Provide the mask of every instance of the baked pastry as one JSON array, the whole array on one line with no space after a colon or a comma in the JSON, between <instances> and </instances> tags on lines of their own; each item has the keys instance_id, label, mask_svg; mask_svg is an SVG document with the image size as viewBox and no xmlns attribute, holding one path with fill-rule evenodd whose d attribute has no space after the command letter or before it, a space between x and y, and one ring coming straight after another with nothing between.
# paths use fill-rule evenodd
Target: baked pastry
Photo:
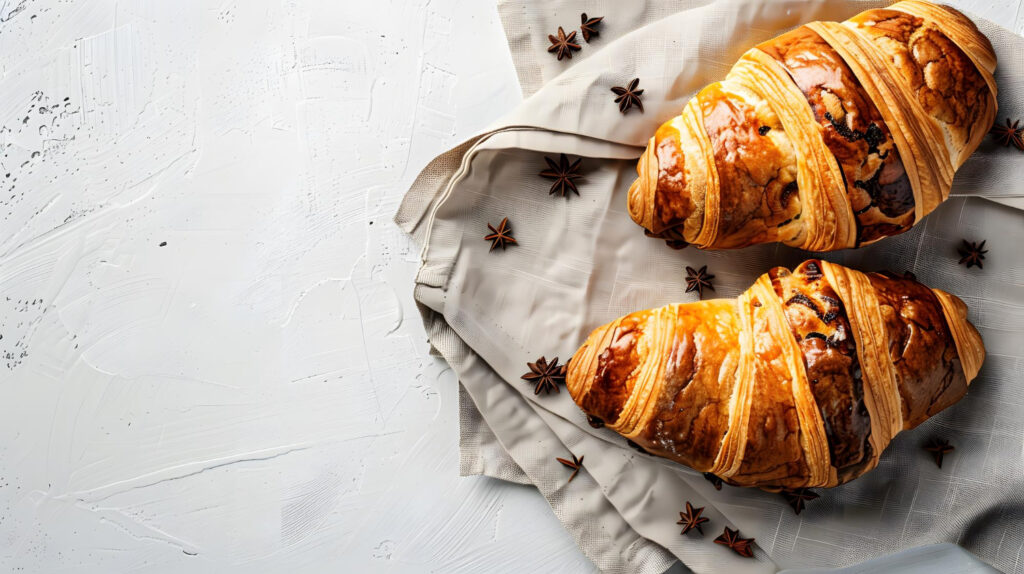
<instances>
[{"instance_id":1,"label":"baked pastry","mask_svg":"<svg viewBox=\"0 0 1024 574\"><path fill-rule=\"evenodd\" d=\"M995 120L997 88L993 76L997 58L989 41L968 18L955 10L916 0L904 0L884 9L868 10L842 23L813 22L761 44L745 53L722 82L709 85L688 103L680 115L663 124L652 137L637 166L639 176L628 192L629 215L652 236L666 239L672 246L727 249L774 241L817 252L861 246L909 229L948 197L955 172L980 143Z\"/></svg>"},{"instance_id":2,"label":"baked pastry","mask_svg":"<svg viewBox=\"0 0 1024 574\"><path fill-rule=\"evenodd\" d=\"M730 484L775 489L838 486L872 469L893 437L903 429L911 429L963 397L986 355L980 335L966 319L967 307L957 296L923 286L910 277L860 272L823 261L809 259L791 272L781 266L766 274L738 298L675 304L627 315L594 330L568 363L567 386L571 396L594 424L604 424L652 453L717 476Z\"/></svg>"}]
</instances>

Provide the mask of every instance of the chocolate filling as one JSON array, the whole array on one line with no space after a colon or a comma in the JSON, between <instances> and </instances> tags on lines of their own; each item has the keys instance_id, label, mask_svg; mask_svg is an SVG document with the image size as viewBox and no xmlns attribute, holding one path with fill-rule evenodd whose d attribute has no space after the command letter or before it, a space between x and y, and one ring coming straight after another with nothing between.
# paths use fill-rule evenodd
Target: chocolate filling
<instances>
[{"instance_id":1,"label":"chocolate filling","mask_svg":"<svg viewBox=\"0 0 1024 574\"><path fill-rule=\"evenodd\" d=\"M855 343L843 303L822 273L818 262L810 261L797 268L790 277L772 272L773 287L783 302L788 323L801 349L812 394L821 414L830 451L830 462L838 471L841 482L859 475L872 458L872 448L870 444L870 415L865 405L862 376Z\"/></svg>"},{"instance_id":2,"label":"chocolate filling","mask_svg":"<svg viewBox=\"0 0 1024 574\"><path fill-rule=\"evenodd\" d=\"M856 187L865 191L871 198L871 204L858 211L858 215L867 211L872 207L876 207L888 217L897 217L913 209L915 204L912 188L907 178L902 178L886 184L880 182L883 170L878 170L868 181L858 180L853 183Z\"/></svg>"},{"instance_id":3,"label":"chocolate filling","mask_svg":"<svg viewBox=\"0 0 1024 574\"><path fill-rule=\"evenodd\" d=\"M914 223L914 197L902 160L883 117L859 80L840 55L818 34L806 27L802 27L760 45L760 49L778 62L805 96L818 122L823 128L824 141L839 165L851 208L855 215L857 230L857 244L904 231Z\"/></svg>"}]
</instances>

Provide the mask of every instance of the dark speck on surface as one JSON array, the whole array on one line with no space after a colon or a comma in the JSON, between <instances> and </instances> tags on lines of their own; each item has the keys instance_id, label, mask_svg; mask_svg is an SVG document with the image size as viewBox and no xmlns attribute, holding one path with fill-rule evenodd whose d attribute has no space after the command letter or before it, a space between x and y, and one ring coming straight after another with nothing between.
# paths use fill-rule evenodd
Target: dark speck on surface
<instances>
[{"instance_id":1,"label":"dark speck on surface","mask_svg":"<svg viewBox=\"0 0 1024 574\"><path fill-rule=\"evenodd\" d=\"M167 243L168 242L164 241L159 244L160 247L163 247L167 245Z\"/></svg>"}]
</instances>

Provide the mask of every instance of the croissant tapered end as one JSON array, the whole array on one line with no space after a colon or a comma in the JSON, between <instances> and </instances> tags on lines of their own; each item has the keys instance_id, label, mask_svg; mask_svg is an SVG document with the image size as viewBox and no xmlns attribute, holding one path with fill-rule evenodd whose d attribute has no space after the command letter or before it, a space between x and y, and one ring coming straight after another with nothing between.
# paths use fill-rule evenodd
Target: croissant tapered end
<instances>
[{"instance_id":1,"label":"croissant tapered end","mask_svg":"<svg viewBox=\"0 0 1024 574\"><path fill-rule=\"evenodd\" d=\"M986 76L986 79L995 93L995 84L992 78L997 65L997 57L994 49L989 39L980 31L971 19L952 7L934 4L920 0L904 0L891 6L890 9L899 10L935 21L943 22L943 31L955 42Z\"/></svg>"},{"instance_id":2,"label":"croissant tapered end","mask_svg":"<svg viewBox=\"0 0 1024 574\"><path fill-rule=\"evenodd\" d=\"M968 384L976 377L985 358L985 351L983 342L979 332L967 319L967 305L957 297L938 289L933 289L941 304L947 323L952 334L965 376Z\"/></svg>"},{"instance_id":3,"label":"croissant tapered end","mask_svg":"<svg viewBox=\"0 0 1024 574\"><path fill-rule=\"evenodd\" d=\"M617 432L625 432L633 421L622 414L632 407L633 389L638 380L631 375L637 368L640 359L636 346L643 334L650 312L642 311L625 316L595 329L570 360L566 375L566 386L573 399L592 421L597 420Z\"/></svg>"},{"instance_id":4,"label":"croissant tapered end","mask_svg":"<svg viewBox=\"0 0 1024 574\"><path fill-rule=\"evenodd\" d=\"M628 195L628 211L633 221L652 232L657 232L653 228L654 194L657 183L658 160L655 151L655 139L653 136L637 165L638 178L632 183Z\"/></svg>"},{"instance_id":5,"label":"croissant tapered end","mask_svg":"<svg viewBox=\"0 0 1024 574\"><path fill-rule=\"evenodd\" d=\"M576 352L567 363L566 386L569 393L575 402L579 403L581 398L586 394L589 389L588 383L593 380L593 372L597 364L590 356L596 347L592 335Z\"/></svg>"},{"instance_id":6,"label":"croissant tapered end","mask_svg":"<svg viewBox=\"0 0 1024 574\"><path fill-rule=\"evenodd\" d=\"M976 115L974 120L945 123L944 128L950 130L948 137L953 137L947 143L953 168L958 169L978 146L987 134L987 129L995 120L998 107L997 100L998 90L994 76L997 63L997 57L990 41L969 18L955 9L920 0L904 0L891 6L891 10L900 11L936 24L941 31L941 35L954 43L974 66L955 66L956 58L948 59L949 69L936 67L944 72L937 72L936 76L945 75L956 77L976 72L988 87L987 91L969 88L970 82L962 80L956 88L961 94L944 103L942 107L936 110L922 100L925 109L938 118L945 118L949 112L951 102L963 107L955 113L962 115L974 108ZM933 67L930 63L926 71L926 84L940 92L945 90L939 88L940 81L927 78L927 71ZM914 49L914 53L926 54L925 42L920 42ZM947 188L943 192L943 200L948 194ZM977 100L972 103L972 93ZM968 71L969 67L976 69Z\"/></svg>"},{"instance_id":7,"label":"croissant tapered end","mask_svg":"<svg viewBox=\"0 0 1024 574\"><path fill-rule=\"evenodd\" d=\"M568 362L566 377L566 387L574 401L592 418L597 418L603 423L610 425L614 424L621 406L606 406L598 412L593 412L594 408L585 408L584 404L591 406L586 400L595 380L595 376L599 365L599 356L609 345L619 320L596 328Z\"/></svg>"},{"instance_id":8,"label":"croissant tapered end","mask_svg":"<svg viewBox=\"0 0 1024 574\"><path fill-rule=\"evenodd\" d=\"M597 371L598 356L610 343L612 334L618 321L614 321L595 328L586 341L572 356L568 363L565 373L565 387L573 401L583 407L584 401L594 382L594 377ZM615 421L604 421L609 424Z\"/></svg>"}]
</instances>

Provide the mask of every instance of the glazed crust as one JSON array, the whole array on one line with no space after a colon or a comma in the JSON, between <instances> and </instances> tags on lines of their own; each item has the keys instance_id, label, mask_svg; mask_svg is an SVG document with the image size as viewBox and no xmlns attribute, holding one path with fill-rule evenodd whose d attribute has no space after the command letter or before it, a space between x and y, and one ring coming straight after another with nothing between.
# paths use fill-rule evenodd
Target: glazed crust
<instances>
[{"instance_id":1,"label":"glazed crust","mask_svg":"<svg viewBox=\"0 0 1024 574\"><path fill-rule=\"evenodd\" d=\"M718 476L732 484L770 489L836 486L875 468L880 455L897 432L913 427L962 398L985 358L981 338L966 318L966 308L958 298L928 288L907 277L861 273L830 263L809 259L794 270L774 268L737 299L672 305L628 315L595 330L570 361L567 379L568 392L591 419L597 419L650 452Z\"/></svg>"},{"instance_id":2,"label":"glazed crust","mask_svg":"<svg viewBox=\"0 0 1024 574\"><path fill-rule=\"evenodd\" d=\"M843 172L846 192L857 223L857 244L863 244L907 230L914 224L914 195L898 149L888 127L874 103L856 76L839 54L818 34L809 28L802 27L757 47L782 65L807 99L816 120L821 127L823 139Z\"/></svg>"},{"instance_id":3,"label":"glazed crust","mask_svg":"<svg viewBox=\"0 0 1024 574\"><path fill-rule=\"evenodd\" d=\"M945 143L946 155L955 170L974 149L969 147L979 134L983 136L991 125L995 110L994 94L982 73L972 60L947 34L943 27L945 20L968 20L955 11L935 11L927 18L912 13L920 3L909 3L889 9L869 10L847 21L845 25L861 34L886 58L891 70L899 72L897 85L910 92L912 101L918 105L917 117L921 117L921 112L939 129L943 137L935 143Z\"/></svg>"},{"instance_id":4,"label":"glazed crust","mask_svg":"<svg viewBox=\"0 0 1024 574\"><path fill-rule=\"evenodd\" d=\"M868 277L874 287L889 338L888 353L893 363L902 401L904 428L913 428L936 413L956 402L968 389L954 341L946 322L943 309L936 295L929 289L911 280L875 274Z\"/></svg>"},{"instance_id":5,"label":"glazed crust","mask_svg":"<svg viewBox=\"0 0 1024 574\"><path fill-rule=\"evenodd\" d=\"M780 229L800 213L800 204L796 195L797 179L793 147L781 128L774 137L761 136L760 126L779 126L779 121L762 98L737 86L713 84L700 92L696 97L701 109L703 124L709 138L719 185L718 212L727 216L719 218L717 229L723 240L722 247L739 247L753 243L774 242L780 237Z\"/></svg>"},{"instance_id":6,"label":"glazed crust","mask_svg":"<svg viewBox=\"0 0 1024 574\"><path fill-rule=\"evenodd\" d=\"M886 9L869 10L843 23L814 22L759 45L742 56L726 79L700 91L679 116L665 123L655 134L638 164L638 176L628 195L630 216L652 236L666 239L673 247L736 248L777 241L809 250L824 251L860 246L908 230L948 197L954 173L979 144L996 115L995 55L987 39L959 12L918 0L905 0Z\"/></svg>"}]
</instances>

